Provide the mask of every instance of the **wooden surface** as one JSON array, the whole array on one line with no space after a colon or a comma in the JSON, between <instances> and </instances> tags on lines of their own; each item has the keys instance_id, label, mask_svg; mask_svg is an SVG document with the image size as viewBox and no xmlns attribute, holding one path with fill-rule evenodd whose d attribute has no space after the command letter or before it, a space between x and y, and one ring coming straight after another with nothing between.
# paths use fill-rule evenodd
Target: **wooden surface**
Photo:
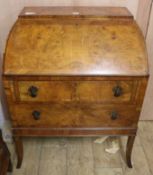
<instances>
[{"instance_id":1,"label":"wooden surface","mask_svg":"<svg viewBox=\"0 0 153 175\"><path fill-rule=\"evenodd\" d=\"M149 75L148 68L147 54L143 37L135 21L130 17L119 17L109 18L112 14L112 9L104 9L111 14L105 14L90 18L93 12L86 16L89 12L88 8L81 9L80 13L85 15L74 17L72 15L54 16L47 12L42 8L44 15L40 14L38 16L27 18L20 17L14 26L9 36L5 55L3 75L4 86L12 123L13 137L19 141L15 142L17 151L18 162L17 167L21 167L23 156L21 149L22 141L22 136L77 136L122 135L135 136L137 131L137 126ZM129 141L127 145L127 165L132 168L131 159L132 148L134 141L134 137L129 137ZM121 10L119 7L119 15Z\"/></svg>"},{"instance_id":2,"label":"wooden surface","mask_svg":"<svg viewBox=\"0 0 153 175\"><path fill-rule=\"evenodd\" d=\"M126 156L126 160L129 168L133 168L133 166L131 160L131 155L133 154L131 154L133 147L135 139L136 136L129 136L128 138L127 145Z\"/></svg>"},{"instance_id":3,"label":"wooden surface","mask_svg":"<svg viewBox=\"0 0 153 175\"><path fill-rule=\"evenodd\" d=\"M17 153L17 166L15 167L20 168L22 163L23 157L23 145L22 141L20 137L14 137L15 148Z\"/></svg>"},{"instance_id":4,"label":"wooden surface","mask_svg":"<svg viewBox=\"0 0 153 175\"><path fill-rule=\"evenodd\" d=\"M152 145L153 145L153 128L153 122L140 122L138 134L135 141L133 151L133 169L127 168L125 161L125 156L124 152L127 138L123 137L117 138L119 139L120 147L121 149L115 154L109 154L105 152L105 149L111 147L111 143L112 139L108 139L104 144L98 144L94 143L95 138L38 138L32 138L24 139L24 149L25 151L23 165L21 169L16 169L15 157L13 145L9 144L10 151L13 158L12 161L14 165L14 170L12 175L25 175L29 174L36 175L44 175L48 175L52 174L57 175L73 175L117 175L152 175L153 173L153 160L152 155L153 149ZM29 159L29 155L31 155L32 159Z\"/></svg>"},{"instance_id":5,"label":"wooden surface","mask_svg":"<svg viewBox=\"0 0 153 175\"><path fill-rule=\"evenodd\" d=\"M12 1L0 1L0 8L1 6L0 15L0 22L1 20L0 26L1 30L0 31L0 48L1 56L4 51L5 45L8 33L10 30L19 13L22 9L25 6L29 6L31 5L36 6L40 6L42 5L47 6L51 5L52 6L59 6L63 5L68 6L114 6L122 6L127 7L132 14L136 17L138 2L138 0L114 0L116 1L108 0L98 0L92 1L94 0L76 0L78 1L72 0L55 0L51 1L47 0L40 0L34 1L36 0L31 0L21 1L16 0ZM147 100L148 102L144 104L144 110L141 116L143 120L152 120L153 116L152 115L152 107L149 107L152 102L151 99L151 93L152 95L151 89L146 95ZM143 18L147 12L145 8L143 8L146 4L147 0L142 0L145 4L141 6L143 15L139 19L142 25L140 26L144 25ZM152 63L152 59L151 58L150 63ZM147 46L150 47L152 46Z\"/></svg>"},{"instance_id":6,"label":"wooden surface","mask_svg":"<svg viewBox=\"0 0 153 175\"><path fill-rule=\"evenodd\" d=\"M111 103L126 103L134 101L133 97L135 93L137 86L137 81L98 81L94 80L90 81L78 81L72 80L74 81L19 81L17 85L18 87L18 97L19 101L26 102L30 101L37 102L60 102L58 101L65 102L75 101L86 102L92 102ZM118 86L122 87L122 94L119 98L114 97L114 90L112 90ZM34 98L31 97L29 93L29 88L33 86L38 89L37 96Z\"/></svg>"},{"instance_id":7,"label":"wooden surface","mask_svg":"<svg viewBox=\"0 0 153 175\"><path fill-rule=\"evenodd\" d=\"M106 81L107 77L99 78L98 82L93 77L89 79L88 77L80 78L83 81L75 81L74 77L67 77L67 80L62 77L63 81L58 81L56 76L54 80L46 81L42 80L30 81L30 77L23 78L24 81L20 81L21 77L20 76L19 81L14 81L13 83L5 77L4 80L4 85L10 110L12 120L14 127L20 126L25 127L30 127L35 126L39 128L48 126L47 127L51 126L55 128L60 126L69 128L76 127L100 127L100 125L104 127L111 126L130 127L136 126L135 127L136 130L137 125L136 125L143 101L143 100L148 78L120 77L114 77L108 78L112 81ZM36 97L30 97L28 90L30 86L36 86L38 89L38 93ZM114 97L114 93L113 89L118 85L122 88L122 94L118 97ZM34 120L32 115L33 111L37 111L41 113L41 117L39 121ZM111 114L113 111L118 112L119 118L115 121L111 120ZM132 105L129 107L126 105ZM125 114L123 111L124 108Z\"/></svg>"},{"instance_id":8,"label":"wooden surface","mask_svg":"<svg viewBox=\"0 0 153 175\"><path fill-rule=\"evenodd\" d=\"M95 18L96 17L102 17L100 16L109 17L113 17L129 18L133 18L132 14L126 8L112 7L78 7L80 6L76 7L77 6L73 7L62 7L62 10L61 7L25 7L19 16L22 17L27 17L32 16L30 17L43 16L48 16L46 17L55 16L53 17L62 16L83 16L87 17L87 16Z\"/></svg>"},{"instance_id":9,"label":"wooden surface","mask_svg":"<svg viewBox=\"0 0 153 175\"><path fill-rule=\"evenodd\" d=\"M27 127L31 127L36 128L41 130L41 128L58 129L56 128L62 129L71 128L75 130L77 127L77 129L86 128L107 128L111 127L115 129L119 127L119 128L123 128L127 127L135 128L137 127L137 123L139 116L139 111L138 109L137 111L135 106L107 106L92 104L86 104L82 103L84 104L77 104L71 105L73 104L61 105L57 104L45 105L28 105L24 104L20 105L14 105L13 108L12 118L13 122L13 127L18 127L22 128ZM34 117L32 112L36 111L40 112L40 117L37 121ZM113 120L111 117L113 112L117 112L117 118Z\"/></svg>"},{"instance_id":10,"label":"wooden surface","mask_svg":"<svg viewBox=\"0 0 153 175\"><path fill-rule=\"evenodd\" d=\"M137 123L139 111L140 111L142 104L147 83L147 78L132 78L127 81L120 81L119 77L114 79L116 81L92 81L87 81L84 76L84 81L65 81L35 81L21 81L12 83L8 80L4 80L4 84L5 90L7 97L14 126L36 126L40 127L52 125L54 127L60 126L71 127L89 126L98 127L103 125L108 126L129 126ZM30 97L28 90L31 85L35 86L39 89L37 97ZM122 89L123 93L118 97L114 97L113 89L119 84ZM34 110L41 112L42 118L38 121L34 120L32 113ZM111 112L116 111L119 113L119 118L115 122L111 121ZM59 89L58 86L62 89L57 93ZM132 106L128 108L127 104ZM122 113L123 109L125 110L125 113ZM71 86L74 82L75 86ZM98 116L97 120L94 116ZM45 87L46 91L42 89ZM14 106L13 103L18 104ZM19 90L17 85L17 84L19 85ZM55 86L56 88L52 90ZM120 79L124 79L123 77ZM132 82L131 80L135 80ZM128 114L126 114L126 110Z\"/></svg>"},{"instance_id":11,"label":"wooden surface","mask_svg":"<svg viewBox=\"0 0 153 175\"><path fill-rule=\"evenodd\" d=\"M147 55L144 41L141 33L136 23L132 20L107 20L103 18L91 21L88 19L79 17L75 20L60 20L44 18L32 19L24 19L20 18L14 26L7 43L4 62L4 75L41 75L52 75L123 75L127 76L130 75L135 76L148 75L148 70Z\"/></svg>"},{"instance_id":12,"label":"wooden surface","mask_svg":"<svg viewBox=\"0 0 153 175\"><path fill-rule=\"evenodd\" d=\"M0 8L1 6L0 15L0 22L1 20L0 26L1 30L0 31L0 47L1 57L3 53L5 48L5 44L7 39L7 36L13 24L16 20L18 15L22 9L23 7L28 6L105 6L112 7L116 6L123 7L127 7L132 14L136 17L138 2L140 0L114 0L116 1L108 0L64 0L51 0L53 1L47 0L31 0L21 1L16 0L12 1L0 1Z\"/></svg>"}]
</instances>

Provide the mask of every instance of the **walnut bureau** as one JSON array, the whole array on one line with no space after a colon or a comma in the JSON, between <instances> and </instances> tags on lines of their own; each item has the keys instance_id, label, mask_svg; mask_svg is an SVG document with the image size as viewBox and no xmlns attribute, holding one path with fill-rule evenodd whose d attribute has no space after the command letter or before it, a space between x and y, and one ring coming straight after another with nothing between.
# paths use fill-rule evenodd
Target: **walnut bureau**
<instances>
[{"instance_id":1,"label":"walnut bureau","mask_svg":"<svg viewBox=\"0 0 153 175\"><path fill-rule=\"evenodd\" d=\"M132 168L131 159L131 153L137 131L137 127L149 76L148 69L147 53L143 36L131 13L126 8L110 7L26 7L20 14L9 35L4 55L3 76L3 80L6 97L12 125L12 131L16 147L18 161L17 166L20 169L23 157L23 152L22 137L43 136L98 136L107 135L114 136L127 135L128 137L126 156L128 166Z\"/></svg>"}]
</instances>

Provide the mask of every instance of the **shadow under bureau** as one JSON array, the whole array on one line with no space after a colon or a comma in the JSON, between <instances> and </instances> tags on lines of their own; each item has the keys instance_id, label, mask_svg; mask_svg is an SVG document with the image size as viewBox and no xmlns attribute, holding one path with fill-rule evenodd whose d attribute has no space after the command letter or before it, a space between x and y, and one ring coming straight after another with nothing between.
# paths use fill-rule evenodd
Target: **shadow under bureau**
<instances>
[{"instance_id":1,"label":"shadow under bureau","mask_svg":"<svg viewBox=\"0 0 153 175\"><path fill-rule=\"evenodd\" d=\"M3 79L4 87L9 109L12 126L12 131L15 143L18 160L17 168L21 166L23 155L22 137L41 136L98 136L107 135L114 136L127 135L128 137L126 156L128 166L132 168L131 159L131 153L137 131L137 127L147 84L149 75L148 71L147 54L144 39L140 30L133 17L126 8L90 7L28 7L23 9L12 29L9 35L4 56Z\"/></svg>"}]
</instances>

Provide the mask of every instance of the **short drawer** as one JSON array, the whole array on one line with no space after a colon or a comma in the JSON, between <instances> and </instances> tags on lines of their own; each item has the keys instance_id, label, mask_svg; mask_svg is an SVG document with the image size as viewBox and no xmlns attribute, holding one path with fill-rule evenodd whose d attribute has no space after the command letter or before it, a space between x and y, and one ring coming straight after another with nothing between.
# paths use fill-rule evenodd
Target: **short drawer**
<instances>
[{"instance_id":1,"label":"short drawer","mask_svg":"<svg viewBox=\"0 0 153 175\"><path fill-rule=\"evenodd\" d=\"M134 98L136 93L137 81L19 81L18 84L18 90L17 94L20 101L47 102L56 102L58 101L67 102L71 101L90 102L119 103L130 103L134 102Z\"/></svg>"},{"instance_id":2,"label":"short drawer","mask_svg":"<svg viewBox=\"0 0 153 175\"><path fill-rule=\"evenodd\" d=\"M82 127L86 128L95 127L135 127L137 124L139 115L139 111L135 107L131 106L125 107L127 106L104 106L100 104L63 104L41 105L37 105L17 104L19 105L14 105L12 115L12 119L14 127L38 127L61 128L77 128Z\"/></svg>"}]
</instances>

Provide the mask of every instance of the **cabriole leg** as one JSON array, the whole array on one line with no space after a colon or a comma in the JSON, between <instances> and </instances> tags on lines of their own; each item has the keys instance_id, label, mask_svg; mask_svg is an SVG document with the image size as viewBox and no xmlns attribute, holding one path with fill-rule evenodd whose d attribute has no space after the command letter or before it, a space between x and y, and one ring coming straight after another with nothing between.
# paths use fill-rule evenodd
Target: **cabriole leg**
<instances>
[{"instance_id":1,"label":"cabriole leg","mask_svg":"<svg viewBox=\"0 0 153 175\"><path fill-rule=\"evenodd\" d=\"M14 139L16 151L17 157L17 168L20 168L22 164L23 156L23 147L22 138L18 136L15 136Z\"/></svg>"},{"instance_id":2,"label":"cabriole leg","mask_svg":"<svg viewBox=\"0 0 153 175\"><path fill-rule=\"evenodd\" d=\"M135 139L135 136L129 136L128 138L126 152L126 156L127 164L129 168L132 168L132 164L131 159L132 151Z\"/></svg>"}]
</instances>

